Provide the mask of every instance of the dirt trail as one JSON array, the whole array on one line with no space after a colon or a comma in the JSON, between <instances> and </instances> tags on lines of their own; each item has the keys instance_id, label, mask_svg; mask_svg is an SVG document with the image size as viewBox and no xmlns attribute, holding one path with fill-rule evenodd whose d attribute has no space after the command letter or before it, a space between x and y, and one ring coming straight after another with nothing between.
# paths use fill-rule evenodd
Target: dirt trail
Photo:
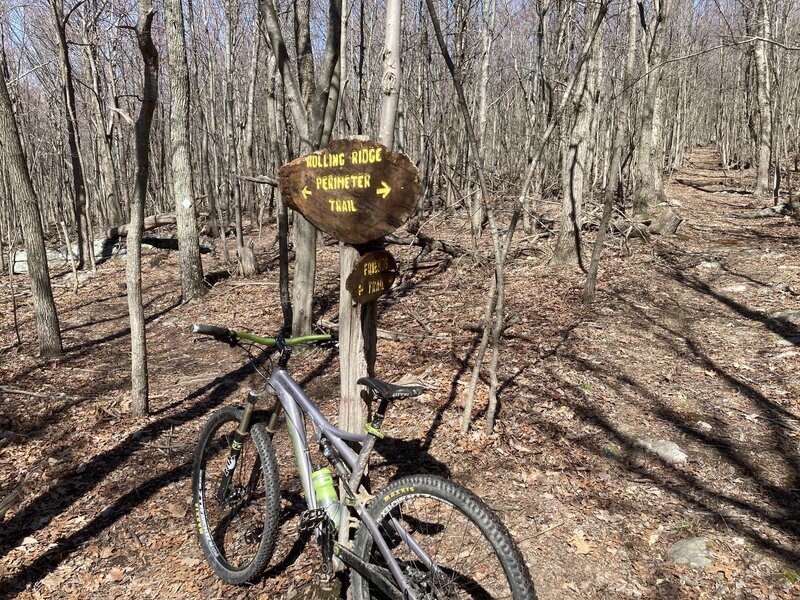
<instances>
[{"instance_id":1,"label":"dirt trail","mask_svg":"<svg viewBox=\"0 0 800 600\"><path fill-rule=\"evenodd\" d=\"M449 264L435 257L415 272L408 269L414 251L393 248L413 292L384 298L379 326L405 335L399 341L380 341L378 374L390 380L409 374L421 378L432 393L389 416L384 455L401 466L377 465L376 481L414 468L447 474L478 492L501 514L523 549L542 598L799 598L800 530L800 421L800 225L791 217L751 218L762 205L741 191L745 184L722 171L713 149L699 149L686 169L675 173L667 196L685 218L676 237L624 245L616 238L603 259L596 304L587 308L580 303L582 277L570 272L549 272L543 265L550 243L522 241L508 267L509 313L521 317L504 338L500 421L494 436L484 437L479 404L474 431L464 438L457 431L476 340L461 324L479 321L487 268L463 259ZM222 586L204 565L191 523L189 469L199 427L215 407L238 403L253 379L244 359L235 352L192 342L186 327L196 320L267 332L276 330L280 319L272 249L257 244L259 262L268 268L261 286L221 279L204 302L179 306L176 256L155 254L161 264L145 267L153 416L139 423L127 420L128 350L123 262L109 260L74 296L58 272L56 293L68 354L58 363L35 360L33 340L26 338L22 353L5 350L0 359L0 497L20 488L20 501L0 523L0 597L41 598L301 598L313 595L317 551L296 541L297 483L288 479L282 542L266 578L247 590ZM309 389L330 415L335 412L336 369L321 354L296 362L305 373L316 372ZM338 284L335 246L321 250L317 316L335 321ZM668 554L677 542L701 538L700 567L677 564ZM668 464L646 449L661 441L674 442L687 461ZM0 294L0 349L13 340L9 298ZM437 236L458 242L464 230L445 217L431 223ZM279 435L281 471L288 475L291 454ZM30 308L21 306L22 332L31 330ZM207 273L219 268L214 257L205 256Z\"/></svg>"}]
</instances>

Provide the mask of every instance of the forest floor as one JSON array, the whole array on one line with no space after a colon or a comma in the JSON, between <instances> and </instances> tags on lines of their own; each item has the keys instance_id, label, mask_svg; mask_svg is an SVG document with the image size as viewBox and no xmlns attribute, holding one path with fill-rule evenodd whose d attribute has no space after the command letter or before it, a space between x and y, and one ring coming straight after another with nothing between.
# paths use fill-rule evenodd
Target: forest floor
<instances>
[{"instance_id":1,"label":"forest floor","mask_svg":"<svg viewBox=\"0 0 800 600\"><path fill-rule=\"evenodd\" d=\"M799 598L800 592L800 225L795 217L754 217L763 204L745 192L747 174L724 173L712 149L698 149L685 169L674 173L666 195L685 219L676 236L643 242L612 239L602 261L597 301L589 307L581 303L583 277L578 271L546 268L553 241L519 234L507 266L509 314L519 318L502 339L500 412L495 434L484 436L485 389L470 434L460 435L459 422L479 334L464 326L480 321L491 262L430 254L413 270L414 249L393 247L407 288L380 300L380 328L398 334L379 341L378 374L391 382L407 375L423 381L430 393L391 412L384 429L390 436L375 478L393 478L392 456L413 461L417 469L445 474L473 489L497 511L520 544L542 600L569 598ZM238 405L254 379L242 352L194 342L188 325L203 322L272 334L281 323L273 231L267 228L255 248L264 274L255 282L226 277L216 255L205 255L205 270L217 282L203 301L180 305L177 253L155 252L145 257L144 268L152 415L139 421L129 418L129 342L123 259L108 260L73 293L68 269L57 269L53 280L67 354L59 361L38 360L27 281L15 276L23 344L15 348L8 275L0 279L0 499L20 490L16 504L0 520L0 598L308 598L315 595L316 548L295 539L299 518L289 502L277 552L265 577L248 589L219 583L203 560L192 523L190 469L199 429L220 405ZM320 351L294 363L301 373L315 373L307 388L328 415L336 414L337 362ZM320 247L315 318L336 321L338 308L337 246L329 241ZM425 233L470 247L463 223L439 214L425 224ZM679 564L672 555L678 541L699 542L697 564ZM282 476L289 479L291 454L284 432L277 436ZM655 454L672 441L687 458L682 462Z\"/></svg>"}]
</instances>

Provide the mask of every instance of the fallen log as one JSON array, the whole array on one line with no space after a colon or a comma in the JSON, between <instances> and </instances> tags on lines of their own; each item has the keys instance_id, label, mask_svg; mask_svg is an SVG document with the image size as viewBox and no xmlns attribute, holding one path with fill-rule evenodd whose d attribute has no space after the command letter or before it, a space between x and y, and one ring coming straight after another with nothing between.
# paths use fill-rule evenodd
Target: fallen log
<instances>
[{"instance_id":1,"label":"fallen log","mask_svg":"<svg viewBox=\"0 0 800 600\"><path fill-rule=\"evenodd\" d=\"M176 224L176 217L174 212L153 215L149 216L144 219L143 230L148 231L163 226ZM105 233L106 240L114 240L118 238L127 236L129 223L109 228Z\"/></svg>"},{"instance_id":2,"label":"fallen log","mask_svg":"<svg viewBox=\"0 0 800 600\"><path fill-rule=\"evenodd\" d=\"M392 234L385 236L385 240L389 243L409 246L416 246L422 248L420 255L414 260L419 260L433 250L437 250L450 255L456 257L466 254L466 250L456 244L433 238L422 232L416 224L410 224L407 228L411 236L402 237Z\"/></svg>"}]
</instances>

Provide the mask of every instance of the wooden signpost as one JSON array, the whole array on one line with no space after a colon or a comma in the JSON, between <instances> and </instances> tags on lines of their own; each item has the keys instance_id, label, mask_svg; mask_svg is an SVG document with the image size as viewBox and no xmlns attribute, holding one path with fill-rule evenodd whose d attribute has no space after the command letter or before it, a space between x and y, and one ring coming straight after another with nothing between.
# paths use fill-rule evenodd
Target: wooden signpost
<instances>
[{"instance_id":1,"label":"wooden signpost","mask_svg":"<svg viewBox=\"0 0 800 600\"><path fill-rule=\"evenodd\" d=\"M376 250L362 256L345 282L345 287L349 291L354 302L362 304L375 300L391 288L397 274L397 264L392 254L385 250Z\"/></svg>"},{"instance_id":2,"label":"wooden signpost","mask_svg":"<svg viewBox=\"0 0 800 600\"><path fill-rule=\"evenodd\" d=\"M279 183L282 197L288 206L299 212L318 229L345 243L359 245L378 239L390 233L407 221L417 204L419 193L419 176L416 166L405 154L393 152L377 142L358 140L335 140L323 149L296 159L280 168Z\"/></svg>"}]
</instances>

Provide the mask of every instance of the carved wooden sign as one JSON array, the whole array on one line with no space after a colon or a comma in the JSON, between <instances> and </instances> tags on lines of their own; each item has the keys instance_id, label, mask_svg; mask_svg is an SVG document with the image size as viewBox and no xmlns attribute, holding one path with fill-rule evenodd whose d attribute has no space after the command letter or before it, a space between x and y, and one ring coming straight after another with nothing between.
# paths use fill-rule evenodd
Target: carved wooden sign
<instances>
[{"instance_id":1,"label":"carved wooden sign","mask_svg":"<svg viewBox=\"0 0 800 600\"><path fill-rule=\"evenodd\" d=\"M359 140L334 140L324 149L298 158L279 169L279 184L282 196L287 205L300 213L317 228L343 242L351 244L362 244L389 234L406 222L417 204L419 193L419 175L416 167L406 154L393 152L377 142Z\"/></svg>"},{"instance_id":2,"label":"carved wooden sign","mask_svg":"<svg viewBox=\"0 0 800 600\"><path fill-rule=\"evenodd\" d=\"M397 272L397 264L392 254L384 250L376 250L362 256L345 282L345 287L349 291L354 302L362 304L373 301L388 291L394 282Z\"/></svg>"}]
</instances>

